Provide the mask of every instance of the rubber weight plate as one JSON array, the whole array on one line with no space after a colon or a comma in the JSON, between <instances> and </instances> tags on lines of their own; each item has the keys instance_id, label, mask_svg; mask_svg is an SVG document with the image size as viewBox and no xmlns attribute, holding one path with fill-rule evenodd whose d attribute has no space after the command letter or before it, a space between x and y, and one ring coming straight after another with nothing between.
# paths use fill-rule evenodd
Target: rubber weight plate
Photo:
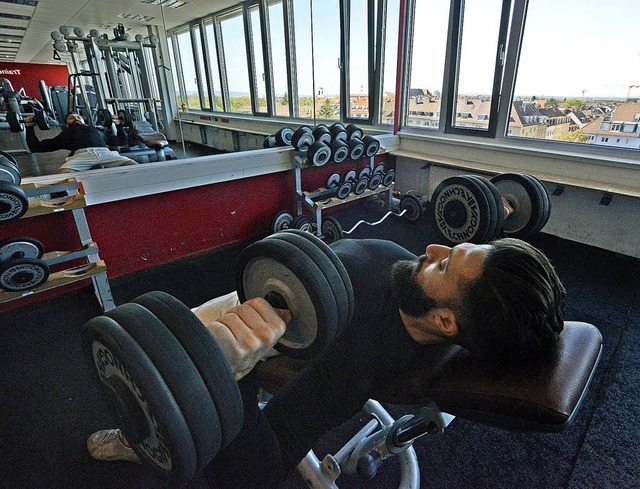
<instances>
[{"instance_id":1,"label":"rubber weight plate","mask_svg":"<svg viewBox=\"0 0 640 489\"><path fill-rule=\"evenodd\" d=\"M272 221L271 228L272 232L275 233L288 228L292 226L293 216L289 212L285 211L280 211L274 218Z\"/></svg>"},{"instance_id":2,"label":"rubber weight plate","mask_svg":"<svg viewBox=\"0 0 640 489\"><path fill-rule=\"evenodd\" d=\"M0 243L0 263L4 263L12 259L31 258L40 259L44 253L44 247L40 241L36 239L27 237L17 237L4 240Z\"/></svg>"},{"instance_id":3,"label":"rubber weight plate","mask_svg":"<svg viewBox=\"0 0 640 489\"><path fill-rule=\"evenodd\" d=\"M370 166L366 166L362 168L358 174L358 180L362 179L364 177L370 178L372 174L372 170Z\"/></svg>"},{"instance_id":4,"label":"rubber weight plate","mask_svg":"<svg viewBox=\"0 0 640 489\"><path fill-rule=\"evenodd\" d=\"M357 183L358 177L358 173L354 170L350 170L345 174L344 179L345 182L349 182L353 184Z\"/></svg>"},{"instance_id":5,"label":"rubber weight plate","mask_svg":"<svg viewBox=\"0 0 640 489\"><path fill-rule=\"evenodd\" d=\"M374 173L371 177L368 185L369 189L374 190L376 189L382 184L383 180L383 174L379 173Z\"/></svg>"},{"instance_id":6,"label":"rubber weight plate","mask_svg":"<svg viewBox=\"0 0 640 489\"><path fill-rule=\"evenodd\" d=\"M313 231L313 227L312 222L310 218L304 215L299 215L294 217L292 222L290 228L297 229L307 232L311 233Z\"/></svg>"},{"instance_id":7,"label":"rubber weight plate","mask_svg":"<svg viewBox=\"0 0 640 489\"><path fill-rule=\"evenodd\" d=\"M222 352L213 337L191 310L179 300L164 292L154 291L143 295L133 300L147 309L163 322L180 343L197 369L215 405L221 428L221 448L226 447L238 434L242 426L243 418L242 398L233 374Z\"/></svg>"},{"instance_id":8,"label":"rubber weight plate","mask_svg":"<svg viewBox=\"0 0 640 489\"><path fill-rule=\"evenodd\" d=\"M85 323L82 329L83 342L98 375L100 381L115 397L122 424L121 429L134 450L145 463L178 484L190 480L196 473L197 457L191 433L181 411L168 387L156 367L142 348L116 321L106 316L98 316Z\"/></svg>"},{"instance_id":9,"label":"rubber weight plate","mask_svg":"<svg viewBox=\"0 0 640 489\"><path fill-rule=\"evenodd\" d=\"M411 222L416 222L422 217L423 213L423 204L421 200L414 195L406 194L401 197L400 202L400 211L404 212L403 217Z\"/></svg>"},{"instance_id":10,"label":"rubber weight plate","mask_svg":"<svg viewBox=\"0 0 640 489\"><path fill-rule=\"evenodd\" d=\"M338 187L336 195L338 198L342 200L347 198L351 193L353 189L353 185L351 182L345 181L347 182L344 182Z\"/></svg>"},{"instance_id":11,"label":"rubber weight plate","mask_svg":"<svg viewBox=\"0 0 640 489\"><path fill-rule=\"evenodd\" d=\"M331 154L331 158L334 163L339 164L344 162L347 158L349 154L349 147L345 141L341 140L335 140L330 143Z\"/></svg>"},{"instance_id":12,"label":"rubber weight plate","mask_svg":"<svg viewBox=\"0 0 640 489\"><path fill-rule=\"evenodd\" d=\"M0 222L10 222L21 218L29 208L29 200L23 190L18 186L8 182L4 182L0 181Z\"/></svg>"},{"instance_id":13,"label":"rubber weight plate","mask_svg":"<svg viewBox=\"0 0 640 489\"><path fill-rule=\"evenodd\" d=\"M379 151L380 145L379 141L375 138L371 136L365 136L362 140L365 146L365 155L368 157L374 156Z\"/></svg>"},{"instance_id":14,"label":"rubber weight plate","mask_svg":"<svg viewBox=\"0 0 640 489\"><path fill-rule=\"evenodd\" d=\"M490 222L489 215L490 210L488 200L484 192L474 180L464 176L455 176L443 180L435 189L431 200L433 207L436 226L445 238L453 243L459 243L466 242L479 243L482 237L486 235Z\"/></svg>"},{"instance_id":15,"label":"rubber weight plate","mask_svg":"<svg viewBox=\"0 0 640 489\"><path fill-rule=\"evenodd\" d=\"M395 181L395 170L391 169L385 173L382 182L383 185L388 187L389 186Z\"/></svg>"},{"instance_id":16,"label":"rubber weight plate","mask_svg":"<svg viewBox=\"0 0 640 489\"><path fill-rule=\"evenodd\" d=\"M331 133L327 127L323 125L318 125L313 132L313 134L315 141L319 141L328 145L332 142L332 137Z\"/></svg>"},{"instance_id":17,"label":"rubber weight plate","mask_svg":"<svg viewBox=\"0 0 640 489\"><path fill-rule=\"evenodd\" d=\"M293 134L291 138L291 145L295 148L301 150L305 150L311 146L315 141L313 134L310 128L305 126L302 126L296 130Z\"/></svg>"},{"instance_id":18,"label":"rubber weight plate","mask_svg":"<svg viewBox=\"0 0 640 489\"><path fill-rule=\"evenodd\" d=\"M547 214L548 210L547 205L547 201L545 198L545 193L543 189L541 189L537 181L529 175L525 174L521 175L527 180L528 180L532 187L536 196L534 200L538 203L536 207L536 212L537 218L532 228L529 232L529 234L533 234L538 232L542 227L543 222Z\"/></svg>"},{"instance_id":19,"label":"rubber weight plate","mask_svg":"<svg viewBox=\"0 0 640 489\"><path fill-rule=\"evenodd\" d=\"M327 189L331 189L338 188L340 185L341 179L341 175L338 173L332 173L328 178L326 182L326 187Z\"/></svg>"},{"instance_id":20,"label":"rubber weight plate","mask_svg":"<svg viewBox=\"0 0 640 489\"><path fill-rule=\"evenodd\" d=\"M4 157L0 155L0 182L6 182L12 184L19 185L21 181L21 175L16 165L14 165L11 161Z\"/></svg>"},{"instance_id":21,"label":"rubber weight plate","mask_svg":"<svg viewBox=\"0 0 640 489\"><path fill-rule=\"evenodd\" d=\"M18 113L12 111L8 111L6 115L7 122L9 123L10 131L18 133L24 131L24 122L22 118Z\"/></svg>"},{"instance_id":22,"label":"rubber weight plate","mask_svg":"<svg viewBox=\"0 0 640 489\"><path fill-rule=\"evenodd\" d=\"M284 231L284 232L269 236L269 239L280 239L293 245L306 254L308 259L315 263L328 284L328 288L323 289L327 292L330 290L336 307L337 313L337 318L336 331L342 331L348 320L349 308L344 282L335 267L333 263L315 243L315 241L308 241L304 236Z\"/></svg>"},{"instance_id":23,"label":"rubber weight plate","mask_svg":"<svg viewBox=\"0 0 640 489\"><path fill-rule=\"evenodd\" d=\"M350 321L354 310L354 294L351 281L346 269L337 254L324 242L319 238L314 235L306 233L302 233L297 230L288 230L287 232L297 234L314 243L331 261L343 280L349 304L349 310L347 322ZM338 221L331 216L325 218L330 222L335 222L340 230L340 237L342 237L342 230Z\"/></svg>"},{"instance_id":24,"label":"rubber weight plate","mask_svg":"<svg viewBox=\"0 0 640 489\"><path fill-rule=\"evenodd\" d=\"M328 286L318 267L300 250L286 241L266 238L249 246L241 253L236 271L236 281L239 298L242 302L255 297L280 297L293 316L285 333L275 347L280 352L296 358L313 358L325 348L335 337L337 328L338 314L334 298L327 294Z\"/></svg>"},{"instance_id":25,"label":"rubber weight plate","mask_svg":"<svg viewBox=\"0 0 640 489\"><path fill-rule=\"evenodd\" d=\"M379 164L374 166L373 173L376 174L380 174L384 175L385 171L385 167L383 163L381 163Z\"/></svg>"},{"instance_id":26,"label":"rubber weight plate","mask_svg":"<svg viewBox=\"0 0 640 489\"><path fill-rule=\"evenodd\" d=\"M359 179L355 186L354 190L354 194L356 195L360 195L366 191L369 187L369 178L365 177L364 177L360 179Z\"/></svg>"},{"instance_id":27,"label":"rubber weight plate","mask_svg":"<svg viewBox=\"0 0 640 489\"><path fill-rule=\"evenodd\" d=\"M0 288L10 292L19 292L33 289L41 285L47 281L50 271L48 266L44 261L33 258L21 258L19 259L14 259L0 265Z\"/></svg>"},{"instance_id":28,"label":"rubber weight plate","mask_svg":"<svg viewBox=\"0 0 640 489\"><path fill-rule=\"evenodd\" d=\"M0 149L0 156L3 156L16 166L17 169L18 167L18 163L16 159L11 153L5 151L1 151Z\"/></svg>"},{"instance_id":29,"label":"rubber weight plate","mask_svg":"<svg viewBox=\"0 0 640 489\"><path fill-rule=\"evenodd\" d=\"M497 188L493 184L490 180L485 177L477 175L476 178L477 179L484 183L489 190L491 194L489 197L489 204L493 201L495 202L496 210L496 220L494 232L492 234L488 239L491 240L496 239L501 234L504 223L504 208L501 196Z\"/></svg>"},{"instance_id":30,"label":"rubber weight plate","mask_svg":"<svg viewBox=\"0 0 640 489\"><path fill-rule=\"evenodd\" d=\"M363 138L363 132L361 128L354 124L349 124L345 129L347 133L347 139L350 140L356 138L360 140Z\"/></svg>"},{"instance_id":31,"label":"rubber weight plate","mask_svg":"<svg viewBox=\"0 0 640 489\"><path fill-rule=\"evenodd\" d=\"M324 240L328 245L343 238L344 234L343 230L338 220L331 216L329 216L324 218L322 223L321 230Z\"/></svg>"},{"instance_id":32,"label":"rubber weight plate","mask_svg":"<svg viewBox=\"0 0 640 489\"><path fill-rule=\"evenodd\" d=\"M541 199L543 203L543 215L539 224L535 232L539 231L544 228L548 221L550 217L551 211L552 206L550 196L546 188L542 182L536 177L532 175L527 174L526 177L528 178L539 188Z\"/></svg>"},{"instance_id":33,"label":"rubber weight plate","mask_svg":"<svg viewBox=\"0 0 640 489\"><path fill-rule=\"evenodd\" d=\"M168 387L189 429L196 456L196 472L202 470L217 454L221 446L221 427L216 408L207 388L194 364L180 343L162 321L140 304L127 303L108 311L105 315L115 321L126 330L144 351Z\"/></svg>"},{"instance_id":34,"label":"rubber weight plate","mask_svg":"<svg viewBox=\"0 0 640 489\"><path fill-rule=\"evenodd\" d=\"M521 174L513 173L505 173L492 178L491 181L497 188L502 198L508 201L513 208L513 212L506 217L503 228L503 235L510 237L522 238L528 236L538 223L543 209L536 186L528 179Z\"/></svg>"},{"instance_id":35,"label":"rubber weight plate","mask_svg":"<svg viewBox=\"0 0 640 489\"><path fill-rule=\"evenodd\" d=\"M269 148L273 148L277 146L276 139L274 135L269 135L268 137L267 135L263 141L263 148L267 149Z\"/></svg>"},{"instance_id":36,"label":"rubber weight plate","mask_svg":"<svg viewBox=\"0 0 640 489\"><path fill-rule=\"evenodd\" d=\"M293 135L293 129L286 127L279 129L275 134L276 142L278 146L291 146L291 139Z\"/></svg>"},{"instance_id":37,"label":"rubber weight plate","mask_svg":"<svg viewBox=\"0 0 640 489\"><path fill-rule=\"evenodd\" d=\"M323 166L331 159L331 150L327 145L319 141L315 141L317 142L312 143L307 152L307 160L311 162L313 165L318 167Z\"/></svg>"},{"instance_id":38,"label":"rubber weight plate","mask_svg":"<svg viewBox=\"0 0 640 489\"><path fill-rule=\"evenodd\" d=\"M489 224L485 233L483 236L478 236L478 243L486 243L492 240L494 235L498 232L498 226L503 224L498 219L498 207L503 207L501 199L496 201L495 195L486 183L479 176L473 175L468 175L466 176L476 182L484 194L489 206L489 212L487 217ZM497 194L497 191L491 182L487 182L491 185Z\"/></svg>"},{"instance_id":39,"label":"rubber weight plate","mask_svg":"<svg viewBox=\"0 0 640 489\"><path fill-rule=\"evenodd\" d=\"M45 110L35 110L34 113L34 118L38 126L41 130L49 130L50 126L48 118L44 111Z\"/></svg>"},{"instance_id":40,"label":"rubber weight plate","mask_svg":"<svg viewBox=\"0 0 640 489\"><path fill-rule=\"evenodd\" d=\"M348 140L349 151L349 155L350 159L354 160L358 160L362 157L365 150L364 145L360 139L356 138L352 138Z\"/></svg>"}]
</instances>

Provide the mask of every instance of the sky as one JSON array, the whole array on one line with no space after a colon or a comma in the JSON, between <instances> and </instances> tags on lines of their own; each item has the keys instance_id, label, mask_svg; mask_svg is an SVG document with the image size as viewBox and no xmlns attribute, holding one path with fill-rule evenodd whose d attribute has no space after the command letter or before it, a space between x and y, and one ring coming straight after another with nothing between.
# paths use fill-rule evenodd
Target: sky
<instances>
[{"instance_id":1,"label":"sky","mask_svg":"<svg viewBox=\"0 0 640 489\"><path fill-rule=\"evenodd\" d=\"M530 0L515 90L517 96L615 97L640 96L640 86L629 89L629 85L640 85L640 39L637 34L640 23L640 0ZM338 94L340 85L339 66L340 48L338 0L294 0L296 52L299 94L309 96L323 87L325 94ZM501 0L466 0L461 53L459 92L469 94L487 94L491 92ZM416 0L411 88L427 88L433 92L442 90L442 83L450 0ZM241 16L222 23L230 91L249 93L249 86ZM366 0L352 0L352 33L351 94L367 93L367 69ZM278 4L269 8L271 27L275 93L280 96L287 90L285 62L284 27L282 17L282 7ZM387 55L384 80L385 91L395 91L395 68L396 62L399 0L389 0L389 20L387 26ZM183 63L187 86L195 87L195 72ZM262 58L258 55L259 93L264 94ZM310 24L313 11L313 30Z\"/></svg>"}]
</instances>

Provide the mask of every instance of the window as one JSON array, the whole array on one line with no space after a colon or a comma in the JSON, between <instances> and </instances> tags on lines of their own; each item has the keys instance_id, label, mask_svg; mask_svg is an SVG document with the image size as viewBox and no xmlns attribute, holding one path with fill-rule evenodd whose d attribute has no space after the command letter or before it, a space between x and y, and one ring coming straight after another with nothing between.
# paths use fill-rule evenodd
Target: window
<instances>
[{"instance_id":1,"label":"window","mask_svg":"<svg viewBox=\"0 0 640 489\"><path fill-rule=\"evenodd\" d=\"M197 68L197 79L199 90L201 107L207 109L211 109L211 103L208 91L207 77L205 76L206 71L204 61L204 56L202 44L202 39L200 33L200 26L196 24L193 28L193 42L197 59L196 70Z\"/></svg>"},{"instance_id":2,"label":"window","mask_svg":"<svg viewBox=\"0 0 640 489\"><path fill-rule=\"evenodd\" d=\"M222 99L222 88L220 76L216 42L216 37L213 18L209 18L204 21L204 29L206 41L207 55L211 85L213 103L212 106L213 110L222 111L224 110Z\"/></svg>"},{"instance_id":3,"label":"window","mask_svg":"<svg viewBox=\"0 0 640 489\"><path fill-rule=\"evenodd\" d=\"M181 95L181 76L178 72L176 62L176 49L174 45L174 37L170 36L168 39L169 49L171 54L169 56L175 95L177 104L180 110L186 110L186 101L184 101Z\"/></svg>"},{"instance_id":4,"label":"window","mask_svg":"<svg viewBox=\"0 0 640 489\"><path fill-rule=\"evenodd\" d=\"M280 0L269 2L268 12L271 49L272 73L275 100L274 115L281 116L289 116L290 106L288 88L288 75L285 35L284 13L283 2Z\"/></svg>"},{"instance_id":5,"label":"window","mask_svg":"<svg viewBox=\"0 0 640 489\"><path fill-rule=\"evenodd\" d=\"M315 79L316 117L320 119L340 119L340 105L341 101L340 78L341 35L340 30L341 19L339 5L341 0L325 0L321 2L313 2L313 25L314 61L313 72Z\"/></svg>"},{"instance_id":6,"label":"window","mask_svg":"<svg viewBox=\"0 0 640 489\"><path fill-rule=\"evenodd\" d=\"M242 9L231 12L220 17L219 20L222 33L223 48L230 107L229 108L230 112L239 113L253 113L252 109L248 71L248 67L246 51L246 43Z\"/></svg>"},{"instance_id":7,"label":"window","mask_svg":"<svg viewBox=\"0 0 640 489\"><path fill-rule=\"evenodd\" d=\"M259 5L255 4L248 8L252 50L252 64L254 79L254 89L256 102L255 111L261 113L268 113L267 96L267 73L263 53L263 47Z\"/></svg>"},{"instance_id":8,"label":"window","mask_svg":"<svg viewBox=\"0 0 640 489\"><path fill-rule=\"evenodd\" d=\"M399 16L400 0L387 0L386 5L386 18L382 18L386 26L385 30L384 49L381 54L382 71L383 75L381 86L380 118L379 122L383 124L393 124L395 113L396 87L397 59L398 38Z\"/></svg>"},{"instance_id":9,"label":"window","mask_svg":"<svg viewBox=\"0 0 640 489\"><path fill-rule=\"evenodd\" d=\"M309 0L293 0L294 20L295 51L297 88L297 93L291 95L297 98L297 102L299 113L293 115L303 118L315 118L315 113L314 102L315 98L314 89L314 77L312 49L311 42L311 14Z\"/></svg>"},{"instance_id":10,"label":"window","mask_svg":"<svg viewBox=\"0 0 640 489\"><path fill-rule=\"evenodd\" d=\"M372 63L369 56L369 36L368 25L369 21L368 8L368 0L352 0L346 3L349 9L348 41L347 71L347 98L350 102L346 114L347 118L369 118L369 67Z\"/></svg>"},{"instance_id":11,"label":"window","mask_svg":"<svg viewBox=\"0 0 640 489\"><path fill-rule=\"evenodd\" d=\"M194 109L201 109L199 94L197 77L196 72L196 67L193 56L193 50L190 31L186 29L176 34L177 45L179 52L180 60L180 64L182 71L182 78L184 86L184 99L182 102L187 108Z\"/></svg>"}]
</instances>

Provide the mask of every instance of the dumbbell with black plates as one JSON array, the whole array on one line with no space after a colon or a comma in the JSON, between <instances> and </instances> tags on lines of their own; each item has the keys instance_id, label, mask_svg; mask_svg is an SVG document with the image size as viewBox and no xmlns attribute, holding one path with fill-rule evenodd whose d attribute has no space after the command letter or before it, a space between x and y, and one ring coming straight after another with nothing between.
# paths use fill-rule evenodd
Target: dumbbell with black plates
<instances>
[{"instance_id":1,"label":"dumbbell with black plates","mask_svg":"<svg viewBox=\"0 0 640 489\"><path fill-rule=\"evenodd\" d=\"M44 253L44 248L41 242L33 238L25 237L15 237L0 241L0 288L9 292L20 292L34 289L47 281L50 273L49 267L45 261L41 259Z\"/></svg>"},{"instance_id":2,"label":"dumbbell with black plates","mask_svg":"<svg viewBox=\"0 0 640 489\"><path fill-rule=\"evenodd\" d=\"M344 180L339 173L332 173L327 179L325 183L325 187L331 190L335 190L336 197L342 200L347 198L353 191L357 175L353 170L346 173Z\"/></svg>"},{"instance_id":3,"label":"dumbbell with black plates","mask_svg":"<svg viewBox=\"0 0 640 489\"><path fill-rule=\"evenodd\" d=\"M539 231L546 225L551 213L551 203L549 195L543 184L536 178L530 175L513 173L505 173L490 179L476 175L455 176L443 180L434 191L431 201L437 228L447 240L453 243L469 242L480 243L488 242L500 236L523 238Z\"/></svg>"},{"instance_id":4,"label":"dumbbell with black plates","mask_svg":"<svg viewBox=\"0 0 640 489\"><path fill-rule=\"evenodd\" d=\"M232 371L215 339L190 309L177 299L163 292L150 292L88 321L82 328L83 345L89 361L95 368L99 381L113 397L122 421L122 431L135 452L144 463L166 478L171 487L183 486L209 464L220 451L235 439L243 424L242 399ZM289 310L292 318L276 347L281 353L300 358L313 358L325 349L348 324L354 309L353 289L347 271L330 247L313 235L294 230L278 233L252 244L241 253L236 269L236 285L241 302L256 297L263 297L275 307Z\"/></svg>"},{"instance_id":5,"label":"dumbbell with black plates","mask_svg":"<svg viewBox=\"0 0 640 489\"><path fill-rule=\"evenodd\" d=\"M96 113L96 124L103 127L110 127L114 122L117 126L126 127L130 127L133 121L133 116L131 112L127 109L119 109L114 117L108 109L99 109Z\"/></svg>"},{"instance_id":6,"label":"dumbbell with black plates","mask_svg":"<svg viewBox=\"0 0 640 489\"><path fill-rule=\"evenodd\" d=\"M27 212L29 205L28 197L24 191L20 186L21 180L21 176L17 162L12 155L4 151L0 151L0 223L9 222L19 219Z\"/></svg>"},{"instance_id":7,"label":"dumbbell with black plates","mask_svg":"<svg viewBox=\"0 0 640 489\"><path fill-rule=\"evenodd\" d=\"M291 140L294 132L291 128L287 127L283 127L274 134L266 137L263 142L263 148L269 148L278 147L291 146Z\"/></svg>"},{"instance_id":8,"label":"dumbbell with black plates","mask_svg":"<svg viewBox=\"0 0 640 489\"><path fill-rule=\"evenodd\" d=\"M313 130L307 126L302 126L293 133L291 140L291 145L305 155L307 161L311 163L315 166L323 166L331 159L331 149L322 141L316 141Z\"/></svg>"}]
</instances>

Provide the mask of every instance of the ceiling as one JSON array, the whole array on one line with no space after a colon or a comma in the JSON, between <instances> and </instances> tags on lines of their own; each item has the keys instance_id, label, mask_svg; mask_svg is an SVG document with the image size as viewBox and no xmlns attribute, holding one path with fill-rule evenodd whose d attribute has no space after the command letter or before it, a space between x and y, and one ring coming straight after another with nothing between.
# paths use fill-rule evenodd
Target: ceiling
<instances>
[{"instance_id":1,"label":"ceiling","mask_svg":"<svg viewBox=\"0 0 640 489\"><path fill-rule=\"evenodd\" d=\"M107 33L112 39L113 29L121 22L132 38L137 34L147 35L146 25L163 26L168 29L205 15L219 11L241 2L237 0L0 0L0 61L8 61L30 63L62 63L66 59L54 60L51 33L64 25L81 28L87 33L92 29L96 29L101 33Z\"/></svg>"}]
</instances>

